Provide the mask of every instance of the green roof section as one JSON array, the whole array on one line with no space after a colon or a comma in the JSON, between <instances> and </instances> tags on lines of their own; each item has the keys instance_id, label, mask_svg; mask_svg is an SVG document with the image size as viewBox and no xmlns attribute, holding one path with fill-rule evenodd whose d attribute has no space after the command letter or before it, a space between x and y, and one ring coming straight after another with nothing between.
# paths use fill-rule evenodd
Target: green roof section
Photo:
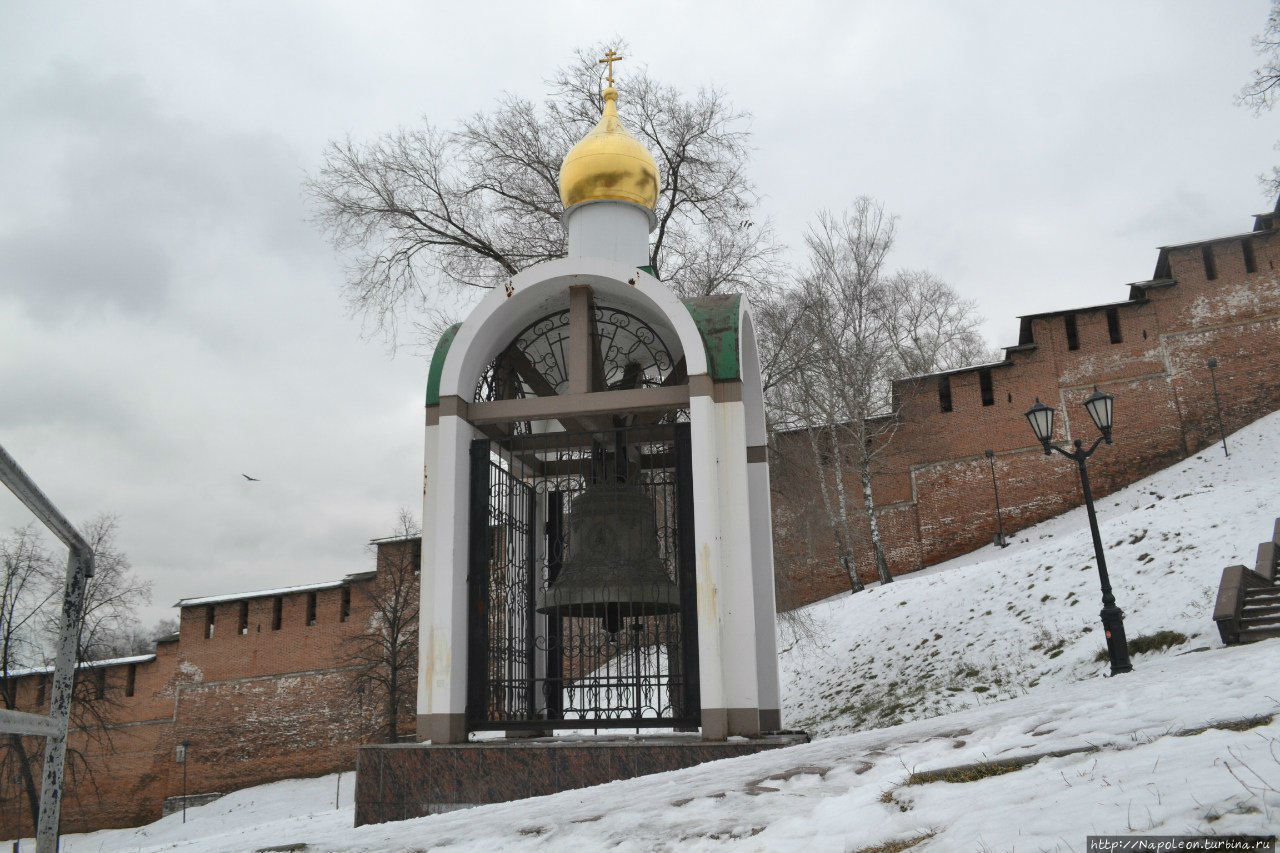
<instances>
[{"instance_id":1,"label":"green roof section","mask_svg":"<svg viewBox=\"0 0 1280 853\"><path fill-rule=\"evenodd\" d=\"M443 332L435 348L430 365L426 396L426 406L440 405L440 381L445 361L450 347L462 324L458 323L450 326Z\"/></svg>"},{"instance_id":2,"label":"green roof section","mask_svg":"<svg viewBox=\"0 0 1280 853\"><path fill-rule=\"evenodd\" d=\"M741 294L718 294L682 300L690 314L702 338L707 357L709 376L716 381L741 380L739 357L739 323Z\"/></svg>"}]
</instances>

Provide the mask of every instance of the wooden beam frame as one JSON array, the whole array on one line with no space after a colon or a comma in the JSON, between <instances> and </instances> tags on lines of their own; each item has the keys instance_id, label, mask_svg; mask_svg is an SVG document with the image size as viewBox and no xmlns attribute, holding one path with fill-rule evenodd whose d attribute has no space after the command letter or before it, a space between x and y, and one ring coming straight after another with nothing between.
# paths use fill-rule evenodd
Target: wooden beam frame
<instances>
[{"instance_id":1,"label":"wooden beam frame","mask_svg":"<svg viewBox=\"0 0 1280 853\"><path fill-rule=\"evenodd\" d=\"M613 415L679 409L689 405L689 389L687 385L571 394L476 403L469 405L466 417L475 426L511 421L542 420L552 419L559 420L606 415Z\"/></svg>"},{"instance_id":2,"label":"wooden beam frame","mask_svg":"<svg viewBox=\"0 0 1280 853\"><path fill-rule=\"evenodd\" d=\"M554 431L553 432L513 435L503 440L503 447L512 451L521 453L582 449L590 448L595 432L574 433ZM624 429L628 443L642 443L666 441L670 439L670 428L665 425L652 425L640 427L629 426Z\"/></svg>"}]
</instances>

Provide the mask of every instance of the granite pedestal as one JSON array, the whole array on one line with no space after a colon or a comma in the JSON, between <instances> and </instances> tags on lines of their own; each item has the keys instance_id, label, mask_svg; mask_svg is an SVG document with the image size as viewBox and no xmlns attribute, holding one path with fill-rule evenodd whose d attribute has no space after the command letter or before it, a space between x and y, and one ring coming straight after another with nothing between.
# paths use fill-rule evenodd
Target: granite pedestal
<instances>
[{"instance_id":1,"label":"granite pedestal","mask_svg":"<svg viewBox=\"0 0 1280 853\"><path fill-rule=\"evenodd\" d=\"M355 800L355 826L406 819L482 804L504 802L697 765L709 761L740 756L808 741L805 734L778 734L750 739L705 742L696 733L629 737L492 739L459 744L391 744L363 746L358 749Z\"/></svg>"}]
</instances>

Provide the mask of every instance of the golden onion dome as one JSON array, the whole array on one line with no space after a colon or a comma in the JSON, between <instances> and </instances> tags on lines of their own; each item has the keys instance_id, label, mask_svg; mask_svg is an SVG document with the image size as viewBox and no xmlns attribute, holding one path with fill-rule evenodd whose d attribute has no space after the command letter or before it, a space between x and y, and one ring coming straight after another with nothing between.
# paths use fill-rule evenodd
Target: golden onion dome
<instances>
[{"instance_id":1,"label":"golden onion dome","mask_svg":"<svg viewBox=\"0 0 1280 853\"><path fill-rule=\"evenodd\" d=\"M601 118L595 127L571 149L561 165L559 186L562 201L566 209L583 202L599 200L614 200L634 203L653 210L657 203L659 173L655 160L644 146L627 132L620 120L616 104L618 93L611 85L603 91L604 106Z\"/></svg>"}]
</instances>

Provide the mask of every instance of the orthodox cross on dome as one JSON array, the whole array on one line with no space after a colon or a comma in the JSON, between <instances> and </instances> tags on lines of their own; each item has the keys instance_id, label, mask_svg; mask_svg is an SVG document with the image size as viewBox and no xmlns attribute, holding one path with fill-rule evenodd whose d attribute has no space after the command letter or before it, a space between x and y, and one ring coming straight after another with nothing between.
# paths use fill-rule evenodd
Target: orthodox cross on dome
<instances>
[{"instance_id":1,"label":"orthodox cross on dome","mask_svg":"<svg viewBox=\"0 0 1280 853\"><path fill-rule=\"evenodd\" d=\"M605 52L605 58L598 60L598 64L607 64L607 82L610 87L613 87L614 80L612 72L614 62L624 60L623 56L616 54L614 50L610 49Z\"/></svg>"}]
</instances>

